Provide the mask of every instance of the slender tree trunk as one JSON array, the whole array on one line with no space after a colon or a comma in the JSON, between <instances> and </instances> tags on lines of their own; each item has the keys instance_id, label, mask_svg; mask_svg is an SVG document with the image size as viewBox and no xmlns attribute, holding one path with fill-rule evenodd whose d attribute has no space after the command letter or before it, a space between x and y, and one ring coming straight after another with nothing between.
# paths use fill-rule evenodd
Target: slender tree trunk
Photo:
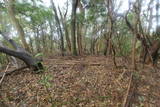
<instances>
[{"instance_id":1,"label":"slender tree trunk","mask_svg":"<svg viewBox=\"0 0 160 107\"><path fill-rule=\"evenodd\" d=\"M91 44L90 51L93 56L95 54L94 45L94 40L92 36L91 40Z\"/></svg>"},{"instance_id":2,"label":"slender tree trunk","mask_svg":"<svg viewBox=\"0 0 160 107\"><path fill-rule=\"evenodd\" d=\"M78 50L78 54L81 55L82 55L82 28L80 27L82 27L78 22L77 24L77 38Z\"/></svg>"},{"instance_id":3,"label":"slender tree trunk","mask_svg":"<svg viewBox=\"0 0 160 107\"><path fill-rule=\"evenodd\" d=\"M29 36L30 49L32 53L34 52L33 41L33 39Z\"/></svg>"},{"instance_id":4,"label":"slender tree trunk","mask_svg":"<svg viewBox=\"0 0 160 107\"><path fill-rule=\"evenodd\" d=\"M141 26L140 23L141 25L140 20L140 15L141 9L140 4L140 0L136 0L135 3L135 8L134 9L136 14L134 18L134 29L136 29L133 35L132 48L132 67L135 71L137 69L136 64L136 48L137 36L137 32L141 34L143 34L142 31L143 33L143 29L139 27Z\"/></svg>"},{"instance_id":5,"label":"slender tree trunk","mask_svg":"<svg viewBox=\"0 0 160 107\"><path fill-rule=\"evenodd\" d=\"M111 55L112 53L112 48L111 44L112 46L111 41L111 37L109 37L108 42L108 49L107 47L108 51L107 49L107 55Z\"/></svg>"},{"instance_id":6,"label":"slender tree trunk","mask_svg":"<svg viewBox=\"0 0 160 107\"><path fill-rule=\"evenodd\" d=\"M78 7L80 11L81 19L81 21L80 19L78 23L77 21L77 37L78 51L79 55L82 55L83 53L83 47L82 43L83 37L82 38L83 34L83 21L85 17L85 10L82 5L80 1L80 0L78 2Z\"/></svg>"},{"instance_id":7,"label":"slender tree trunk","mask_svg":"<svg viewBox=\"0 0 160 107\"><path fill-rule=\"evenodd\" d=\"M63 27L64 29L66 39L67 45L67 49L68 47L69 52L71 52L71 42L70 41L68 28L66 20L66 16L64 17L63 18L62 13L60 9L61 8L58 8L60 13L61 18Z\"/></svg>"},{"instance_id":8,"label":"slender tree trunk","mask_svg":"<svg viewBox=\"0 0 160 107\"><path fill-rule=\"evenodd\" d=\"M46 45L47 47L46 42L46 34L45 36L43 25L40 25L41 33L41 39L43 46L43 51L46 52Z\"/></svg>"},{"instance_id":9,"label":"slender tree trunk","mask_svg":"<svg viewBox=\"0 0 160 107\"><path fill-rule=\"evenodd\" d=\"M114 61L114 66L117 67L115 55L116 55L116 53L113 45L112 38L114 31L115 18L114 20L115 13L114 8L115 5L113 0L108 0L107 3L108 17L108 21L109 19L108 24L109 29L108 34L109 38L108 39L108 55L112 55L113 63Z\"/></svg>"},{"instance_id":10,"label":"slender tree trunk","mask_svg":"<svg viewBox=\"0 0 160 107\"><path fill-rule=\"evenodd\" d=\"M61 41L61 50L62 54L61 52L62 56L64 56L64 50L65 52L64 45L64 41L63 36L64 38L63 34L60 22L57 12L57 10L53 1L54 0L51 0L52 7L55 14L55 18L57 25L59 34L58 32L59 35L60 33Z\"/></svg>"},{"instance_id":11,"label":"slender tree trunk","mask_svg":"<svg viewBox=\"0 0 160 107\"><path fill-rule=\"evenodd\" d=\"M108 48L108 44L109 38L108 40L107 34L104 35L105 40L104 44L105 42L104 47L105 45L104 49L104 53L103 53L106 57L107 55Z\"/></svg>"},{"instance_id":12,"label":"slender tree trunk","mask_svg":"<svg viewBox=\"0 0 160 107\"><path fill-rule=\"evenodd\" d=\"M133 36L132 47L132 68L136 70L136 56L135 58L136 54L135 56L136 52L136 47L135 49L136 45L136 36Z\"/></svg>"},{"instance_id":13,"label":"slender tree trunk","mask_svg":"<svg viewBox=\"0 0 160 107\"><path fill-rule=\"evenodd\" d=\"M113 23L114 25L113 20L113 13L114 7L113 9L113 4L112 0L108 0L107 3L108 17L108 29L109 27L108 36L109 36L108 39L108 48L107 55L111 55L112 51L112 42L113 28Z\"/></svg>"},{"instance_id":14,"label":"slender tree trunk","mask_svg":"<svg viewBox=\"0 0 160 107\"><path fill-rule=\"evenodd\" d=\"M66 22L64 24L65 35L67 43L67 46L70 53L71 51L71 42L70 41L68 28Z\"/></svg>"},{"instance_id":15,"label":"slender tree trunk","mask_svg":"<svg viewBox=\"0 0 160 107\"><path fill-rule=\"evenodd\" d=\"M53 37L54 33L53 35L53 29L51 21L49 20L50 33L50 50L52 53L54 45Z\"/></svg>"},{"instance_id":16,"label":"slender tree trunk","mask_svg":"<svg viewBox=\"0 0 160 107\"><path fill-rule=\"evenodd\" d=\"M41 45L40 40L39 33L40 35L39 30L39 28L37 28L36 31L36 35L35 39L36 45L36 51L38 54L41 50L40 45Z\"/></svg>"},{"instance_id":17,"label":"slender tree trunk","mask_svg":"<svg viewBox=\"0 0 160 107\"><path fill-rule=\"evenodd\" d=\"M18 20L15 16L14 10L14 6L15 0L5 0L5 2L7 6L8 14L10 17L14 25L17 30L18 33L22 44L24 48L28 51L30 51L30 49L27 43L25 38L25 34L23 29Z\"/></svg>"},{"instance_id":18,"label":"slender tree trunk","mask_svg":"<svg viewBox=\"0 0 160 107\"><path fill-rule=\"evenodd\" d=\"M158 30L159 22L159 9L160 3L159 5L159 0L156 0L156 25L157 23L156 27Z\"/></svg>"},{"instance_id":19,"label":"slender tree trunk","mask_svg":"<svg viewBox=\"0 0 160 107\"><path fill-rule=\"evenodd\" d=\"M76 43L76 32L75 34L76 30L76 13L78 2L78 0L72 0L72 7L71 20L71 32L72 46L72 54L75 55L79 55L77 54Z\"/></svg>"},{"instance_id":20,"label":"slender tree trunk","mask_svg":"<svg viewBox=\"0 0 160 107\"><path fill-rule=\"evenodd\" d=\"M154 2L152 1L151 0L148 6L149 14L148 25L147 29L147 33L150 34L150 29L151 31L153 17L153 7L152 9L151 4Z\"/></svg>"}]
</instances>

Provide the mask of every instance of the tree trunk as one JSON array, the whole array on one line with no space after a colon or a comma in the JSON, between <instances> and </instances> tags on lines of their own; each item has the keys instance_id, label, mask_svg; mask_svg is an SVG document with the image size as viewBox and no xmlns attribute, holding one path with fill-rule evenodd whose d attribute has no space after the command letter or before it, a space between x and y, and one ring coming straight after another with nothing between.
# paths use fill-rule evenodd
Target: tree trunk
<instances>
[{"instance_id":1,"label":"tree trunk","mask_svg":"<svg viewBox=\"0 0 160 107\"><path fill-rule=\"evenodd\" d=\"M30 49L33 54L34 52L33 40L32 37L29 36Z\"/></svg>"},{"instance_id":2,"label":"tree trunk","mask_svg":"<svg viewBox=\"0 0 160 107\"><path fill-rule=\"evenodd\" d=\"M104 55L107 56L108 47L109 43L109 40L106 36L105 34L105 43L104 41L105 45L104 50Z\"/></svg>"},{"instance_id":3,"label":"tree trunk","mask_svg":"<svg viewBox=\"0 0 160 107\"><path fill-rule=\"evenodd\" d=\"M136 47L135 49L136 43L136 36L133 36L132 47L132 68L135 69L136 69L136 60L135 56L136 52L135 54Z\"/></svg>"},{"instance_id":4,"label":"tree trunk","mask_svg":"<svg viewBox=\"0 0 160 107\"><path fill-rule=\"evenodd\" d=\"M36 46L36 51L38 54L41 50L40 41L39 33L39 29L37 27L36 32L36 36L35 40Z\"/></svg>"},{"instance_id":5,"label":"tree trunk","mask_svg":"<svg viewBox=\"0 0 160 107\"><path fill-rule=\"evenodd\" d=\"M30 68L31 68L36 71L42 69L43 69L43 65L41 64L40 60L33 58L34 57L22 48L15 43L17 42L15 42L6 35L0 31L0 33L13 47L17 50L13 50L8 48L2 45L4 44L0 43L0 52L4 53L8 55L13 56L19 59L20 59L25 62L26 65Z\"/></svg>"},{"instance_id":6,"label":"tree trunk","mask_svg":"<svg viewBox=\"0 0 160 107\"><path fill-rule=\"evenodd\" d=\"M148 34L150 34L150 29L151 31L153 17L152 18L153 13L153 9L150 8L149 13L150 11L150 16L149 17L147 30Z\"/></svg>"},{"instance_id":7,"label":"tree trunk","mask_svg":"<svg viewBox=\"0 0 160 107\"><path fill-rule=\"evenodd\" d=\"M52 24L50 20L49 21L50 33L50 50L52 53L54 45L53 36L54 35L53 30Z\"/></svg>"},{"instance_id":8,"label":"tree trunk","mask_svg":"<svg viewBox=\"0 0 160 107\"><path fill-rule=\"evenodd\" d=\"M61 26L57 12L57 10L54 4L53 0L51 0L52 7L55 14L55 19L57 24L58 30L58 34L60 34L61 40L61 50L62 54L61 52L62 56L64 56L64 50L65 52L64 45L64 41L63 36L64 38Z\"/></svg>"},{"instance_id":9,"label":"tree trunk","mask_svg":"<svg viewBox=\"0 0 160 107\"><path fill-rule=\"evenodd\" d=\"M40 25L41 35L41 39L43 47L43 52L46 52L46 45L47 47L46 42L46 36L44 30L43 25Z\"/></svg>"},{"instance_id":10,"label":"tree trunk","mask_svg":"<svg viewBox=\"0 0 160 107\"><path fill-rule=\"evenodd\" d=\"M156 0L156 25L157 23L156 28L158 28L159 24L159 7L160 3L159 5L159 0Z\"/></svg>"},{"instance_id":11,"label":"tree trunk","mask_svg":"<svg viewBox=\"0 0 160 107\"><path fill-rule=\"evenodd\" d=\"M71 44L69 36L68 27L66 21L66 16L63 17L62 14L61 10L59 9L61 8L58 8L60 13L61 18L63 27L64 29L66 39L67 45L67 49L68 47L69 52L71 52Z\"/></svg>"},{"instance_id":12,"label":"tree trunk","mask_svg":"<svg viewBox=\"0 0 160 107\"><path fill-rule=\"evenodd\" d=\"M81 29L82 25L81 27L80 23L77 23L77 38L78 50L78 54L81 55L82 55L82 27Z\"/></svg>"},{"instance_id":13,"label":"tree trunk","mask_svg":"<svg viewBox=\"0 0 160 107\"><path fill-rule=\"evenodd\" d=\"M75 34L76 30L76 13L78 2L78 0L72 0L72 7L71 20L71 32L72 46L72 54L76 56L77 56L76 42L76 32Z\"/></svg>"},{"instance_id":14,"label":"tree trunk","mask_svg":"<svg viewBox=\"0 0 160 107\"><path fill-rule=\"evenodd\" d=\"M83 48L82 43L83 37L82 39L83 33L83 21L85 17L85 10L82 5L80 1L80 0L78 2L78 7L80 11L80 14L81 18L80 19L77 23L77 37L78 47L78 51L79 55L82 55L83 53Z\"/></svg>"},{"instance_id":15,"label":"tree trunk","mask_svg":"<svg viewBox=\"0 0 160 107\"><path fill-rule=\"evenodd\" d=\"M9 1L5 0L5 2L7 6L8 14L10 17L13 23L16 28L20 38L22 44L24 48L28 51L30 51L30 49L27 43L25 38L25 34L23 29L18 20L15 16L14 9L14 4L15 0L7 0Z\"/></svg>"},{"instance_id":16,"label":"tree trunk","mask_svg":"<svg viewBox=\"0 0 160 107\"><path fill-rule=\"evenodd\" d=\"M152 47L151 45L149 49L148 47L148 50L142 51L145 53L142 53L144 58L144 63L148 64L152 63L154 65L157 63L159 55L158 52L160 48L160 41L156 40L155 39L152 43ZM147 52L148 51L150 52Z\"/></svg>"},{"instance_id":17,"label":"tree trunk","mask_svg":"<svg viewBox=\"0 0 160 107\"><path fill-rule=\"evenodd\" d=\"M91 42L91 44L90 51L93 56L95 53L95 41L92 37Z\"/></svg>"}]
</instances>

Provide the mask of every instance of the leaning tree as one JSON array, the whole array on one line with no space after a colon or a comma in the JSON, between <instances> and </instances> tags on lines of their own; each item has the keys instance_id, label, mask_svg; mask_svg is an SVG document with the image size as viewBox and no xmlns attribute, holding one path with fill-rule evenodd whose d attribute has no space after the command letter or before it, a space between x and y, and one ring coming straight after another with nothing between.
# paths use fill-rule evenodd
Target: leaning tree
<instances>
[{"instance_id":1,"label":"leaning tree","mask_svg":"<svg viewBox=\"0 0 160 107\"><path fill-rule=\"evenodd\" d=\"M0 31L0 35L3 36L4 39L11 44L14 48L15 49L11 49L6 46L0 41L0 52L7 54L7 55L15 57L23 61L24 61L24 62L27 66L29 68L33 69L35 71L42 69L43 69L43 64L42 66L41 60L35 58L28 52L23 48L21 46L17 45L17 44L14 40L9 37L8 33Z\"/></svg>"}]
</instances>

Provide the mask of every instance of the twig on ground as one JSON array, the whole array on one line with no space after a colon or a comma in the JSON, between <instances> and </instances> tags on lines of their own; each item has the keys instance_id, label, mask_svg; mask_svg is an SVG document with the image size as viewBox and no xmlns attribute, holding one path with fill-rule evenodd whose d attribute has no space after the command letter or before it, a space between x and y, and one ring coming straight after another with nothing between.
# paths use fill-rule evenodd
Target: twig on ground
<instances>
[{"instance_id":1,"label":"twig on ground","mask_svg":"<svg viewBox=\"0 0 160 107\"><path fill-rule=\"evenodd\" d=\"M4 72L0 81L0 86L4 78L9 67L9 64L8 64L5 70L5 72Z\"/></svg>"},{"instance_id":2,"label":"twig on ground","mask_svg":"<svg viewBox=\"0 0 160 107\"><path fill-rule=\"evenodd\" d=\"M116 78L114 82L118 83L121 88L122 88L122 84L119 82L123 77L123 76L126 72L126 70L124 70L120 76L119 76L117 80Z\"/></svg>"},{"instance_id":3,"label":"twig on ground","mask_svg":"<svg viewBox=\"0 0 160 107\"><path fill-rule=\"evenodd\" d=\"M28 68L28 66L23 66L23 67L10 71L5 72L7 71L3 72L0 73L0 78L4 76L2 75L9 75L13 73L14 72L22 70Z\"/></svg>"},{"instance_id":4,"label":"twig on ground","mask_svg":"<svg viewBox=\"0 0 160 107\"><path fill-rule=\"evenodd\" d=\"M122 79L124 74L126 73L126 69L124 69L122 73L117 80L118 81Z\"/></svg>"},{"instance_id":5,"label":"twig on ground","mask_svg":"<svg viewBox=\"0 0 160 107\"><path fill-rule=\"evenodd\" d=\"M125 96L124 101L122 107L129 107L131 100L133 96L135 90L135 86L133 78L133 74L131 74L131 75L128 87L127 92Z\"/></svg>"}]
</instances>

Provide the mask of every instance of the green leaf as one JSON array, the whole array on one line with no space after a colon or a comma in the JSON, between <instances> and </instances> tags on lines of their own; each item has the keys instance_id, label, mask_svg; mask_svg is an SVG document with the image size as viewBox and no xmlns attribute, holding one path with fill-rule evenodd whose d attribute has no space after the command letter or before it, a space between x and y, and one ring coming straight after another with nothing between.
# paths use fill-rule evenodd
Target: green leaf
<instances>
[{"instance_id":1,"label":"green leaf","mask_svg":"<svg viewBox=\"0 0 160 107\"><path fill-rule=\"evenodd\" d=\"M39 53L34 56L37 57L43 56L43 53Z\"/></svg>"}]
</instances>

